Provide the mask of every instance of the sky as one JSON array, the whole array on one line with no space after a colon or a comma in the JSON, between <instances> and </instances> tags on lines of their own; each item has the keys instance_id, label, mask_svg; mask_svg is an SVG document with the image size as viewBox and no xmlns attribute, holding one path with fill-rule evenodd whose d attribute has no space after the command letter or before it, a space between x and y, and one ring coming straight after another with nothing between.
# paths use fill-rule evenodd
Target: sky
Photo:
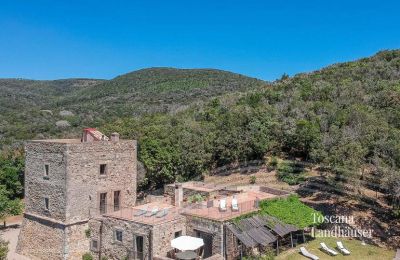
<instances>
[{"instance_id":1,"label":"sky","mask_svg":"<svg viewBox=\"0 0 400 260\"><path fill-rule=\"evenodd\" d=\"M58 79L63 78L97 78L110 79L128 72L148 67L215 68L231 71L266 80L273 80L285 73L292 75L297 73L313 71L333 63L353 60L372 55L381 50L400 48L400 1L351 1L305 0L297 1L209 0L117 1L54 0L48 1L6 1L0 0L0 78Z\"/></svg>"}]
</instances>

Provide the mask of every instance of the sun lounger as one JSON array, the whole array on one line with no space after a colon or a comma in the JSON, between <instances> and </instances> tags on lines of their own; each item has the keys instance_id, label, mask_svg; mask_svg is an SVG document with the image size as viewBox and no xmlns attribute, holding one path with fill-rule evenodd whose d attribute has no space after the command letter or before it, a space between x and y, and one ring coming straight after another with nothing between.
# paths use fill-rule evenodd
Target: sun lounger
<instances>
[{"instance_id":1,"label":"sun lounger","mask_svg":"<svg viewBox=\"0 0 400 260\"><path fill-rule=\"evenodd\" d=\"M140 209L135 210L133 214L133 216L140 216L144 215L147 211L147 206L146 208Z\"/></svg>"},{"instance_id":2,"label":"sun lounger","mask_svg":"<svg viewBox=\"0 0 400 260\"><path fill-rule=\"evenodd\" d=\"M313 260L319 260L319 257L308 252L306 248L302 247L300 247L300 251L302 255Z\"/></svg>"},{"instance_id":3,"label":"sun lounger","mask_svg":"<svg viewBox=\"0 0 400 260\"><path fill-rule=\"evenodd\" d=\"M232 201L232 211L239 211L239 209L238 202L236 198L233 198Z\"/></svg>"},{"instance_id":4,"label":"sun lounger","mask_svg":"<svg viewBox=\"0 0 400 260\"><path fill-rule=\"evenodd\" d=\"M324 251L330 255L335 256L339 254L334 250L328 247L327 246L324 242L321 242L320 245L323 251Z\"/></svg>"},{"instance_id":5,"label":"sun lounger","mask_svg":"<svg viewBox=\"0 0 400 260\"><path fill-rule=\"evenodd\" d=\"M168 208L164 209L163 210L158 212L156 215L157 218L161 218L167 215L168 213Z\"/></svg>"},{"instance_id":6,"label":"sun lounger","mask_svg":"<svg viewBox=\"0 0 400 260\"><path fill-rule=\"evenodd\" d=\"M226 211L227 210L226 203L226 199L222 199L221 198L219 207L220 211Z\"/></svg>"},{"instance_id":7,"label":"sun lounger","mask_svg":"<svg viewBox=\"0 0 400 260\"><path fill-rule=\"evenodd\" d=\"M148 212L144 215L147 217L150 217L154 215L159 211L157 207L154 208L150 211L146 211Z\"/></svg>"},{"instance_id":8,"label":"sun lounger","mask_svg":"<svg viewBox=\"0 0 400 260\"><path fill-rule=\"evenodd\" d=\"M340 252L345 255L350 255L350 251L344 247L344 246L341 241L337 241L337 247Z\"/></svg>"},{"instance_id":9,"label":"sun lounger","mask_svg":"<svg viewBox=\"0 0 400 260\"><path fill-rule=\"evenodd\" d=\"M133 214L133 216L140 216L146 213L147 211L143 209L140 209L136 210Z\"/></svg>"}]
</instances>

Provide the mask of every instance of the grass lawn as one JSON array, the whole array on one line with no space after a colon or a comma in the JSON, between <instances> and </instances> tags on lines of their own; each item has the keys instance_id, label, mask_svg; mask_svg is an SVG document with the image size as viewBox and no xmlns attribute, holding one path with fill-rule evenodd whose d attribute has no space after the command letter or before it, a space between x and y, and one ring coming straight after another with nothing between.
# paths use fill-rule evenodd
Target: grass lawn
<instances>
[{"instance_id":1,"label":"grass lawn","mask_svg":"<svg viewBox=\"0 0 400 260\"><path fill-rule=\"evenodd\" d=\"M333 259L337 260L344 259L351 260L349 259L376 260L376 259L383 260L391 260L394 258L395 252L382 248L370 245L361 246L361 241L357 240L350 240L343 238L316 238L316 239L306 244L299 245L295 248L286 251L281 253L280 255L275 258L278 260L303 260L308 259L299 253L299 248L303 246L311 253L317 256L322 260L327 259ZM325 242L327 246L333 249L339 253L337 256L330 256L318 249L320 248L319 242ZM341 240L344 244L346 248L350 250L351 254L348 256L343 256L336 248L336 241Z\"/></svg>"}]
</instances>

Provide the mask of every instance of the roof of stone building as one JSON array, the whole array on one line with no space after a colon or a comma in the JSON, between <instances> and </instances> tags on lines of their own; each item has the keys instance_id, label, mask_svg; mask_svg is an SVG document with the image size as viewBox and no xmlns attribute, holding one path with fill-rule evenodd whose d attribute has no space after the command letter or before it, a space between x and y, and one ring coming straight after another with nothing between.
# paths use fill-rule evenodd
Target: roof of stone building
<instances>
[{"instance_id":1,"label":"roof of stone building","mask_svg":"<svg viewBox=\"0 0 400 260\"><path fill-rule=\"evenodd\" d=\"M117 218L125 220L144 224L149 225L156 225L184 217L180 213L180 209L168 203L162 202L153 202L129 208L123 208L119 210L105 215L105 216Z\"/></svg>"},{"instance_id":2,"label":"roof of stone building","mask_svg":"<svg viewBox=\"0 0 400 260\"><path fill-rule=\"evenodd\" d=\"M85 131L91 135L96 141L100 141L102 140L104 141L108 141L109 139L108 137L96 129L94 128L85 128L84 131Z\"/></svg>"},{"instance_id":3,"label":"roof of stone building","mask_svg":"<svg viewBox=\"0 0 400 260\"><path fill-rule=\"evenodd\" d=\"M81 143L81 139L42 139L40 140L30 140L27 142L40 142L51 143L55 143L70 144Z\"/></svg>"}]
</instances>

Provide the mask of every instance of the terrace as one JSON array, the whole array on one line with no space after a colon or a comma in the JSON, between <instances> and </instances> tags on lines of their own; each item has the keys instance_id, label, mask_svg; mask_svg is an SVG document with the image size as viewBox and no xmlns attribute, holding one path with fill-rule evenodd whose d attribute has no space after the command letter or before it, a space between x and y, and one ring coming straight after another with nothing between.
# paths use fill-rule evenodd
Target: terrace
<instances>
[{"instance_id":1,"label":"terrace","mask_svg":"<svg viewBox=\"0 0 400 260\"><path fill-rule=\"evenodd\" d=\"M179 208L163 202L154 202L130 208L123 208L117 211L107 210L107 212L112 212L103 215L106 216L135 222L148 225L156 225L183 217L180 213Z\"/></svg>"},{"instance_id":2,"label":"terrace","mask_svg":"<svg viewBox=\"0 0 400 260\"><path fill-rule=\"evenodd\" d=\"M225 221L239 216L245 214L258 211L258 201L266 199L272 199L280 196L270 193L263 192L257 191L245 191L247 192L240 193L233 195L224 197L222 196L219 198L214 199L197 203L188 204L181 213L193 216L201 217L218 221Z\"/></svg>"}]
</instances>

